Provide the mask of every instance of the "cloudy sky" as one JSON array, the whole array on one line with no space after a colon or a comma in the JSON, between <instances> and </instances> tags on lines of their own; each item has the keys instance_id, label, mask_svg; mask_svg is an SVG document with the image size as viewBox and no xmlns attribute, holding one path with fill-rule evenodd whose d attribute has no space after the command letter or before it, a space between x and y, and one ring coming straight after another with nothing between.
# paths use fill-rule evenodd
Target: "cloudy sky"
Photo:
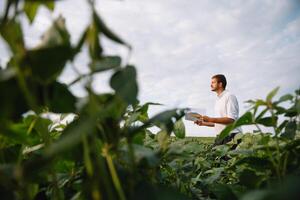
<instances>
[{"instance_id":1,"label":"cloudy sky","mask_svg":"<svg viewBox=\"0 0 300 200\"><path fill-rule=\"evenodd\" d=\"M227 77L228 89L237 96L240 106L240 115L246 110L244 101L249 99L264 98L268 92L277 86L281 87L279 94L291 92L299 88L300 62L299 56L300 48L300 0L234 0L230 1L194 0L98 0L97 9L110 27L134 47L129 62L137 67L139 84L139 99L143 102L157 102L162 103L166 106L154 107L149 111L151 115L163 110L176 107L189 107L208 115L214 115L213 108L216 95L210 91L210 80L212 75L222 73ZM32 47L39 43L41 34L51 25L51 21L60 14L66 17L67 27L72 34L72 41L76 42L90 20L90 13L85 0L67 0L58 2L53 15L45 9L40 9L38 16L31 26L24 17L23 24L26 31L26 45ZM120 54L125 60L129 57L127 49L119 46L103 38L102 40L107 54ZM214 135L214 131L209 128L195 126L192 122L185 121L188 135L207 136ZM111 91L108 82L111 73L98 74L93 85L98 92ZM88 62L86 52L82 52L74 64L78 70L83 72L87 70L86 66ZM59 80L67 83L74 79L75 74L69 66L63 73ZM2 66L10 55L4 50L4 46L0 40L0 52ZM85 93L80 85L76 85L71 90L77 95L82 97Z\"/></svg>"}]
</instances>

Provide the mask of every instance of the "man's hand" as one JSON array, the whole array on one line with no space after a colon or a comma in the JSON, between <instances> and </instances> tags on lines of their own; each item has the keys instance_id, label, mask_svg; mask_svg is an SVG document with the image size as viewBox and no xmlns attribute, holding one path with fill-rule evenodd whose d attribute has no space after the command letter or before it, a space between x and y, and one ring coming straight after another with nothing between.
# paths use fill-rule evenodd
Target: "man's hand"
<instances>
[{"instance_id":1,"label":"man's hand","mask_svg":"<svg viewBox=\"0 0 300 200\"><path fill-rule=\"evenodd\" d=\"M204 126L203 121L202 120L198 120L194 122L196 124L200 126Z\"/></svg>"},{"instance_id":2,"label":"man's hand","mask_svg":"<svg viewBox=\"0 0 300 200\"><path fill-rule=\"evenodd\" d=\"M207 116L202 116L202 121L207 122L212 122L211 118Z\"/></svg>"}]
</instances>

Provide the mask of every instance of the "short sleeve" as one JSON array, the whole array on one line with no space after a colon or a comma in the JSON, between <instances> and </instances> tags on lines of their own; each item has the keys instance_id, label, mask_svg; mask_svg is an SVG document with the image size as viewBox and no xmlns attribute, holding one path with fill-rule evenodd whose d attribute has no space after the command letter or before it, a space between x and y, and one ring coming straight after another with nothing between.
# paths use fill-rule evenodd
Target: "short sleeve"
<instances>
[{"instance_id":1,"label":"short sleeve","mask_svg":"<svg viewBox=\"0 0 300 200\"><path fill-rule=\"evenodd\" d=\"M230 95L228 98L227 105L226 103L227 117L228 117L235 120L238 118L239 114L239 108L237 99L234 95Z\"/></svg>"}]
</instances>

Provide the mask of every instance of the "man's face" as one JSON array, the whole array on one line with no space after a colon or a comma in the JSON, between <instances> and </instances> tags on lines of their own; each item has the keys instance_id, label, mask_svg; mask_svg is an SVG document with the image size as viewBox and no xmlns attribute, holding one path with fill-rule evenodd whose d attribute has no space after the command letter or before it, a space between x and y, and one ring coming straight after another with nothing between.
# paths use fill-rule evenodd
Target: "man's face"
<instances>
[{"instance_id":1,"label":"man's face","mask_svg":"<svg viewBox=\"0 0 300 200\"><path fill-rule=\"evenodd\" d=\"M217 79L216 78L212 78L211 81L211 91L216 91L220 88L218 87L221 87L221 83L218 83Z\"/></svg>"}]
</instances>

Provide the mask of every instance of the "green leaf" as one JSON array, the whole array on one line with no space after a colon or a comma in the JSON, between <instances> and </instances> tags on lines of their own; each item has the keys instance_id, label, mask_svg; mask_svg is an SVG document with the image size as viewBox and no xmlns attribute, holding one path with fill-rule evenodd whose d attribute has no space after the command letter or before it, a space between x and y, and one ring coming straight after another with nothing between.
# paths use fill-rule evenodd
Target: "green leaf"
<instances>
[{"instance_id":1,"label":"green leaf","mask_svg":"<svg viewBox=\"0 0 300 200\"><path fill-rule=\"evenodd\" d=\"M122 44L130 48L131 48L129 44L128 44L113 32L110 30L98 14L94 11L93 14L93 18L98 30L104 34L105 36L114 41L120 44Z\"/></svg>"},{"instance_id":2,"label":"green leaf","mask_svg":"<svg viewBox=\"0 0 300 200\"><path fill-rule=\"evenodd\" d=\"M280 97L280 100L279 98L278 103L290 100L293 100L293 96L291 94L287 94L285 95Z\"/></svg>"},{"instance_id":3,"label":"green leaf","mask_svg":"<svg viewBox=\"0 0 300 200\"><path fill-rule=\"evenodd\" d=\"M236 128L241 126L244 125L249 125L253 123L252 120L253 117L251 112L247 112L243 115L232 124L226 126L226 128L222 130L222 131L219 135L216 140L219 141L223 140L226 136L228 136L230 132Z\"/></svg>"},{"instance_id":4,"label":"green leaf","mask_svg":"<svg viewBox=\"0 0 300 200\"><path fill-rule=\"evenodd\" d=\"M65 27L65 21L63 17L58 17L54 22L52 26L47 30L43 37L41 44L35 48L31 50L27 51L24 59L23 64L31 69L34 77L41 82L45 84L48 84L53 81L59 76L63 69L67 61L72 59L73 54L69 39L70 37L68 32Z\"/></svg>"},{"instance_id":5,"label":"green leaf","mask_svg":"<svg viewBox=\"0 0 300 200\"><path fill-rule=\"evenodd\" d=\"M5 95L4 97L0 98L0 111L1 109L0 116L0 121L3 120L17 120L21 118L21 115L30 109L27 103L21 90L20 89L16 79L15 78L11 78L9 79L4 81L0 81L0 90L3 95ZM0 70L0 74L5 73L4 70Z\"/></svg>"},{"instance_id":6,"label":"green leaf","mask_svg":"<svg viewBox=\"0 0 300 200\"><path fill-rule=\"evenodd\" d=\"M75 103L76 105L76 98L69 90L67 86L67 85L58 82L54 82L52 85L48 86L48 102L49 110L53 112L60 113L68 113L75 112L76 110Z\"/></svg>"},{"instance_id":7,"label":"green leaf","mask_svg":"<svg viewBox=\"0 0 300 200\"><path fill-rule=\"evenodd\" d=\"M70 47L67 45L63 45L61 46L60 46L45 48L37 50L32 50L28 51L25 59L25 63L31 68L33 76L39 81L43 83L48 84L53 81L59 76L63 69L68 59L70 59L72 55Z\"/></svg>"},{"instance_id":8,"label":"green leaf","mask_svg":"<svg viewBox=\"0 0 300 200\"><path fill-rule=\"evenodd\" d=\"M272 167L272 164L269 159L264 157L248 156L250 157L245 157L238 160L235 164L236 165L246 165L254 169L259 170L263 170L268 169Z\"/></svg>"},{"instance_id":9,"label":"green leaf","mask_svg":"<svg viewBox=\"0 0 300 200\"><path fill-rule=\"evenodd\" d=\"M95 61L91 63L90 68L92 69L92 73L102 72L103 71L108 70L122 66L121 65L121 58L118 56L106 56L102 58Z\"/></svg>"},{"instance_id":10,"label":"green leaf","mask_svg":"<svg viewBox=\"0 0 300 200\"><path fill-rule=\"evenodd\" d=\"M40 5L41 4L37 2L33 2L25 1L25 4L23 10L24 8L24 11L28 18L30 22L31 23L32 23L36 15L38 9Z\"/></svg>"},{"instance_id":11,"label":"green leaf","mask_svg":"<svg viewBox=\"0 0 300 200\"><path fill-rule=\"evenodd\" d=\"M164 150L166 150L169 144L169 137L168 133L164 130L161 131L156 134L156 137L161 149Z\"/></svg>"},{"instance_id":12,"label":"green leaf","mask_svg":"<svg viewBox=\"0 0 300 200\"><path fill-rule=\"evenodd\" d=\"M117 95L121 97L123 100L129 104L133 104L137 102L138 87L136 79L136 72L135 67L131 66L127 66L127 67L116 72L111 78L110 83L111 87L115 90Z\"/></svg>"},{"instance_id":13,"label":"green leaf","mask_svg":"<svg viewBox=\"0 0 300 200\"><path fill-rule=\"evenodd\" d=\"M254 188L252 189L258 188L261 183L264 179L264 177L260 175L259 177L254 170L249 169L245 169L240 173L239 174L239 180L240 184L241 184L250 188Z\"/></svg>"},{"instance_id":14,"label":"green leaf","mask_svg":"<svg viewBox=\"0 0 300 200\"><path fill-rule=\"evenodd\" d=\"M219 200L237 200L238 198L236 197L234 193L231 189L227 184L214 184L210 187L212 191L217 198Z\"/></svg>"},{"instance_id":15,"label":"green leaf","mask_svg":"<svg viewBox=\"0 0 300 200\"><path fill-rule=\"evenodd\" d=\"M11 20L2 25L1 23L0 32L0 33L3 39L6 41L10 48L13 54L23 54L25 50L25 47L23 38L23 34L22 29L20 23L16 21Z\"/></svg>"},{"instance_id":16,"label":"green leaf","mask_svg":"<svg viewBox=\"0 0 300 200\"><path fill-rule=\"evenodd\" d=\"M185 126L182 120L178 120L174 125L174 130L173 130L176 137L179 138L184 138L185 136Z\"/></svg>"},{"instance_id":17,"label":"green leaf","mask_svg":"<svg viewBox=\"0 0 300 200\"><path fill-rule=\"evenodd\" d=\"M238 119L236 121L234 124L234 128L244 125L249 125L253 123L253 117L251 112L247 112L244 114Z\"/></svg>"},{"instance_id":18,"label":"green leaf","mask_svg":"<svg viewBox=\"0 0 300 200\"><path fill-rule=\"evenodd\" d=\"M159 160L155 153L152 149L145 147L141 145L134 144L133 146L134 148L135 162L141 165L143 165L143 164L148 166L153 167L157 166L159 164Z\"/></svg>"},{"instance_id":19,"label":"green leaf","mask_svg":"<svg viewBox=\"0 0 300 200\"><path fill-rule=\"evenodd\" d=\"M271 91L267 96L266 100L267 102L271 102L272 98L276 95L279 89L279 87L277 87Z\"/></svg>"},{"instance_id":20,"label":"green leaf","mask_svg":"<svg viewBox=\"0 0 300 200\"><path fill-rule=\"evenodd\" d=\"M89 53L90 57L92 60L96 60L100 58L102 58L101 57L103 50L100 43L99 36L99 31L94 23L90 25L87 31L86 39L89 49Z\"/></svg>"},{"instance_id":21,"label":"green leaf","mask_svg":"<svg viewBox=\"0 0 300 200\"><path fill-rule=\"evenodd\" d=\"M261 124L268 127L272 127L277 125L278 116L277 118L276 115L273 119L273 117L269 117L261 118L257 120L256 119L256 123Z\"/></svg>"},{"instance_id":22,"label":"green leaf","mask_svg":"<svg viewBox=\"0 0 300 200\"><path fill-rule=\"evenodd\" d=\"M43 138L44 142L49 143L50 141L49 127L52 123L53 122L49 119L38 117L36 122L34 126L34 129L39 133L42 138Z\"/></svg>"},{"instance_id":23,"label":"green leaf","mask_svg":"<svg viewBox=\"0 0 300 200\"><path fill-rule=\"evenodd\" d=\"M294 139L296 134L297 126L297 125L296 121L289 121L286 125L284 133L281 135L282 137L290 139Z\"/></svg>"},{"instance_id":24,"label":"green leaf","mask_svg":"<svg viewBox=\"0 0 300 200\"><path fill-rule=\"evenodd\" d=\"M33 22L39 8L43 5L49 9L50 10L54 10L54 1L50 2L52 1L34 0L36 1L25 0L24 8L23 9L28 18L31 24Z\"/></svg>"}]
</instances>

